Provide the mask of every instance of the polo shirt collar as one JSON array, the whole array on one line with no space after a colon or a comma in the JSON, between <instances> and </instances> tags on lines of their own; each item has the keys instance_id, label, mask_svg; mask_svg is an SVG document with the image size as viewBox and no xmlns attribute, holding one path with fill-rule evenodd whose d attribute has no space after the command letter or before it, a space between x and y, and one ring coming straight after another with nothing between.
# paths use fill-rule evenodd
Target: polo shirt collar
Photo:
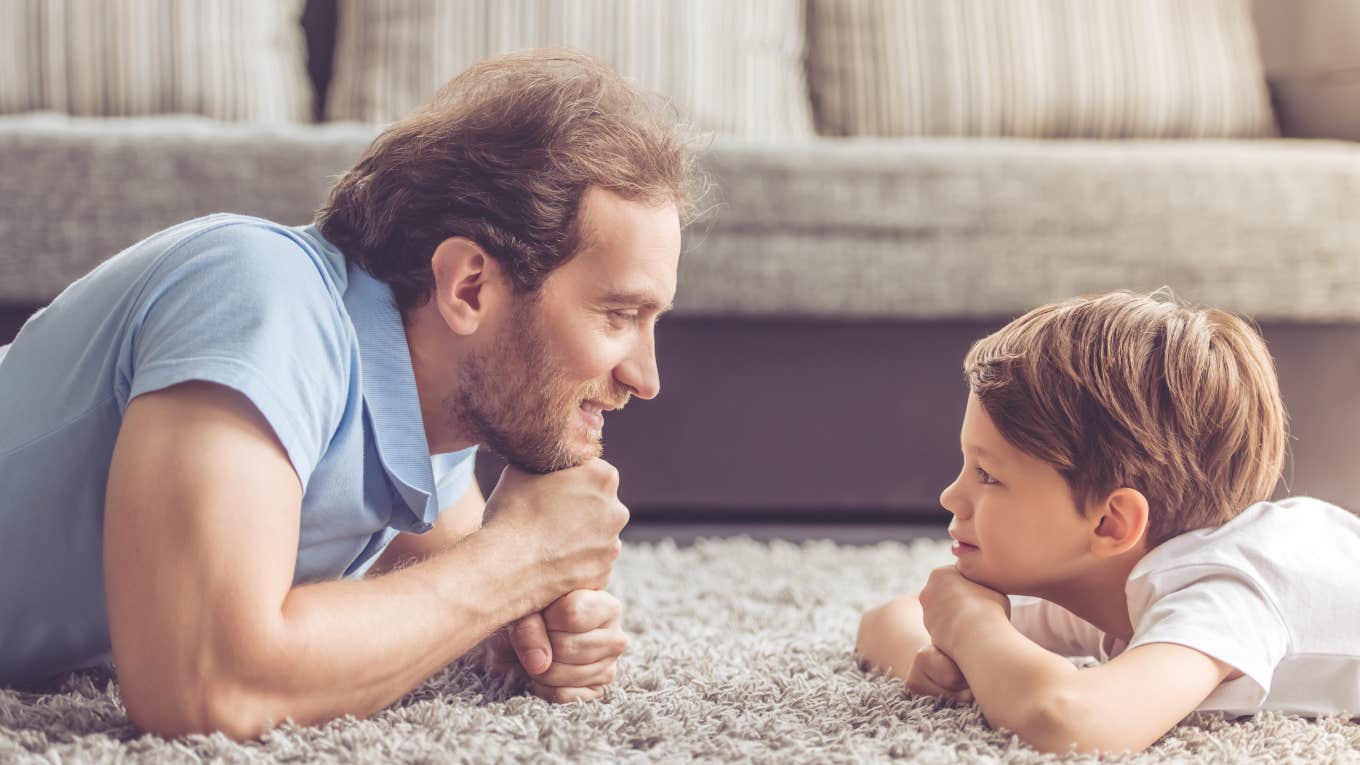
<instances>
[{"instance_id":1,"label":"polo shirt collar","mask_svg":"<svg viewBox=\"0 0 1360 765\"><path fill-rule=\"evenodd\" d=\"M348 268L348 285L343 299L355 328L360 350L363 398L370 417L381 464L396 490L413 515L425 524L434 524L439 511L431 460L404 325L391 288L352 263Z\"/></svg>"}]
</instances>

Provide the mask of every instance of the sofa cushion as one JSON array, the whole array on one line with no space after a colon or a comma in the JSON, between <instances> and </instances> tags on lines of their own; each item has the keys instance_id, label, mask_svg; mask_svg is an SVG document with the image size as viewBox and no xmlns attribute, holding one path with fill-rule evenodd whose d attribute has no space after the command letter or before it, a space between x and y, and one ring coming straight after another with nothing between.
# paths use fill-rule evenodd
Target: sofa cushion
<instances>
[{"instance_id":1,"label":"sofa cushion","mask_svg":"<svg viewBox=\"0 0 1360 765\"><path fill-rule=\"evenodd\" d=\"M0 114L49 109L88 116L193 113L228 120L311 120L312 87L305 69L305 48L299 23L303 0L64 0L60 2L0 2Z\"/></svg>"},{"instance_id":2,"label":"sofa cushion","mask_svg":"<svg viewBox=\"0 0 1360 765\"><path fill-rule=\"evenodd\" d=\"M689 231L690 252L683 257L677 310L689 313L858 317L950 318L1008 316L1059 298L1120 288L1150 290L1169 284L1181 297L1268 319L1360 320L1360 218L1354 214L1360 194L1360 143L1320 141L1064 141L936 138L823 140L805 147L715 146L705 160L722 196L715 214Z\"/></svg>"},{"instance_id":3,"label":"sofa cushion","mask_svg":"<svg viewBox=\"0 0 1360 765\"><path fill-rule=\"evenodd\" d=\"M689 315L936 319L1009 316L1038 304L1084 292L1169 285L1184 297L1269 319L1360 321L1360 219L1353 214L1360 191L1360 144L1317 141L1161 141L1125 142L931 139L821 140L794 146L767 146L732 140L717 141L702 159L718 185L707 214L686 232L676 310ZM309 221L333 177L357 159L378 128L360 124L258 126L190 118L80 119L48 114L0 119L0 303L41 304L96 264L149 233L187 218L218 211L250 213L293 224Z\"/></svg>"},{"instance_id":4,"label":"sofa cushion","mask_svg":"<svg viewBox=\"0 0 1360 765\"><path fill-rule=\"evenodd\" d=\"M548 0L398 0L376 3L365 0L341 0L334 76L327 99L328 119L389 122L428 100L441 85L475 62L503 52L559 45L575 47L602 57L624 75L669 97L701 130L755 138L787 139L810 136L812 129L804 71L804 5L802 0L580 0L567 3Z\"/></svg>"},{"instance_id":5,"label":"sofa cushion","mask_svg":"<svg viewBox=\"0 0 1360 765\"><path fill-rule=\"evenodd\" d=\"M221 121L184 115L140 118L78 118L52 113L0 116L0 200L0 303L44 304L77 277L139 239L173 223L217 211L251 214L287 223L307 223L322 201L333 176L355 162L377 130L367 125L285 124L270 125Z\"/></svg>"},{"instance_id":6,"label":"sofa cushion","mask_svg":"<svg viewBox=\"0 0 1360 765\"><path fill-rule=\"evenodd\" d=\"M950 0L811 0L809 72L818 130L829 135L926 135L1115 138L1132 137L1254 137L1272 135L1274 127L1247 0Z\"/></svg>"}]
</instances>

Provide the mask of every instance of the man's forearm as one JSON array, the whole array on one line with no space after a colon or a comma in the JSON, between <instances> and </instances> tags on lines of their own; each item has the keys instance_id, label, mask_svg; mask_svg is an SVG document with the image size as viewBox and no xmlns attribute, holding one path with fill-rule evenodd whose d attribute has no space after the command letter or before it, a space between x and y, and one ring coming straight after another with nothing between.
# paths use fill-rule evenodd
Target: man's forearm
<instances>
[{"instance_id":1,"label":"man's forearm","mask_svg":"<svg viewBox=\"0 0 1360 765\"><path fill-rule=\"evenodd\" d=\"M1067 743L1049 741L1055 732L1051 703L1064 683L1079 671L1069 661L1046 650L1024 637L1003 617L972 623L962 636L946 649L965 676L977 702L991 726L1010 729L1032 746L1046 750L1066 748Z\"/></svg>"},{"instance_id":2,"label":"man's forearm","mask_svg":"<svg viewBox=\"0 0 1360 765\"><path fill-rule=\"evenodd\" d=\"M492 530L471 535L447 552L386 575L369 579L308 585L291 589L272 623L261 625L224 670L227 687L218 697L226 708L213 709L211 724L239 736L253 735L269 723L288 718L305 725L346 714L367 715L386 707L435 672L474 647L499 626L541 608L557 596L514 539Z\"/></svg>"}]
</instances>

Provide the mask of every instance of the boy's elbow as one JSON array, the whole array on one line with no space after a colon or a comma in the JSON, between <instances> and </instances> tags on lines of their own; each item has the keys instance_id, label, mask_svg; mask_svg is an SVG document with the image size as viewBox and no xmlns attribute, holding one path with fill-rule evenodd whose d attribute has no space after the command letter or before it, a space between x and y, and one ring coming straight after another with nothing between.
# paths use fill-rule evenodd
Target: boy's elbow
<instances>
[{"instance_id":1,"label":"boy's elbow","mask_svg":"<svg viewBox=\"0 0 1360 765\"><path fill-rule=\"evenodd\" d=\"M1080 745L1081 734L1074 722L1076 700L1069 694L1063 691L1054 691L1036 697L1030 707L1016 723L1014 731L1027 745L1043 753L1062 754Z\"/></svg>"},{"instance_id":2,"label":"boy's elbow","mask_svg":"<svg viewBox=\"0 0 1360 765\"><path fill-rule=\"evenodd\" d=\"M1037 695L1028 709L1016 722L1013 730L1024 743L1042 753L1064 754L1074 750L1081 753L1140 751L1145 747L1131 747L1126 737L1091 718L1092 709L1077 693L1065 688L1056 688Z\"/></svg>"}]
</instances>

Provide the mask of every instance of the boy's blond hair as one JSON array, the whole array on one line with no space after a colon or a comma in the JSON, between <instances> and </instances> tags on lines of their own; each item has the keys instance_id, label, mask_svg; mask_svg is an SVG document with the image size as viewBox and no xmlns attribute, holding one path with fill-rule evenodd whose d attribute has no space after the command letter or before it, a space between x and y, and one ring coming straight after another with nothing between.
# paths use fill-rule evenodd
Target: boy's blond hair
<instances>
[{"instance_id":1,"label":"boy's blond hair","mask_svg":"<svg viewBox=\"0 0 1360 765\"><path fill-rule=\"evenodd\" d=\"M1163 290L1149 295L1123 291L1065 301L1035 309L973 345L963 365L970 387L1005 438L1016 447L1053 465L1066 479L1081 510L1121 486L1139 490L1149 502L1148 546L1154 546L1185 531L1223 524L1254 502L1269 498L1280 477L1286 444L1286 419L1271 358L1260 335L1244 320L1220 310L1185 307Z\"/></svg>"}]
</instances>

